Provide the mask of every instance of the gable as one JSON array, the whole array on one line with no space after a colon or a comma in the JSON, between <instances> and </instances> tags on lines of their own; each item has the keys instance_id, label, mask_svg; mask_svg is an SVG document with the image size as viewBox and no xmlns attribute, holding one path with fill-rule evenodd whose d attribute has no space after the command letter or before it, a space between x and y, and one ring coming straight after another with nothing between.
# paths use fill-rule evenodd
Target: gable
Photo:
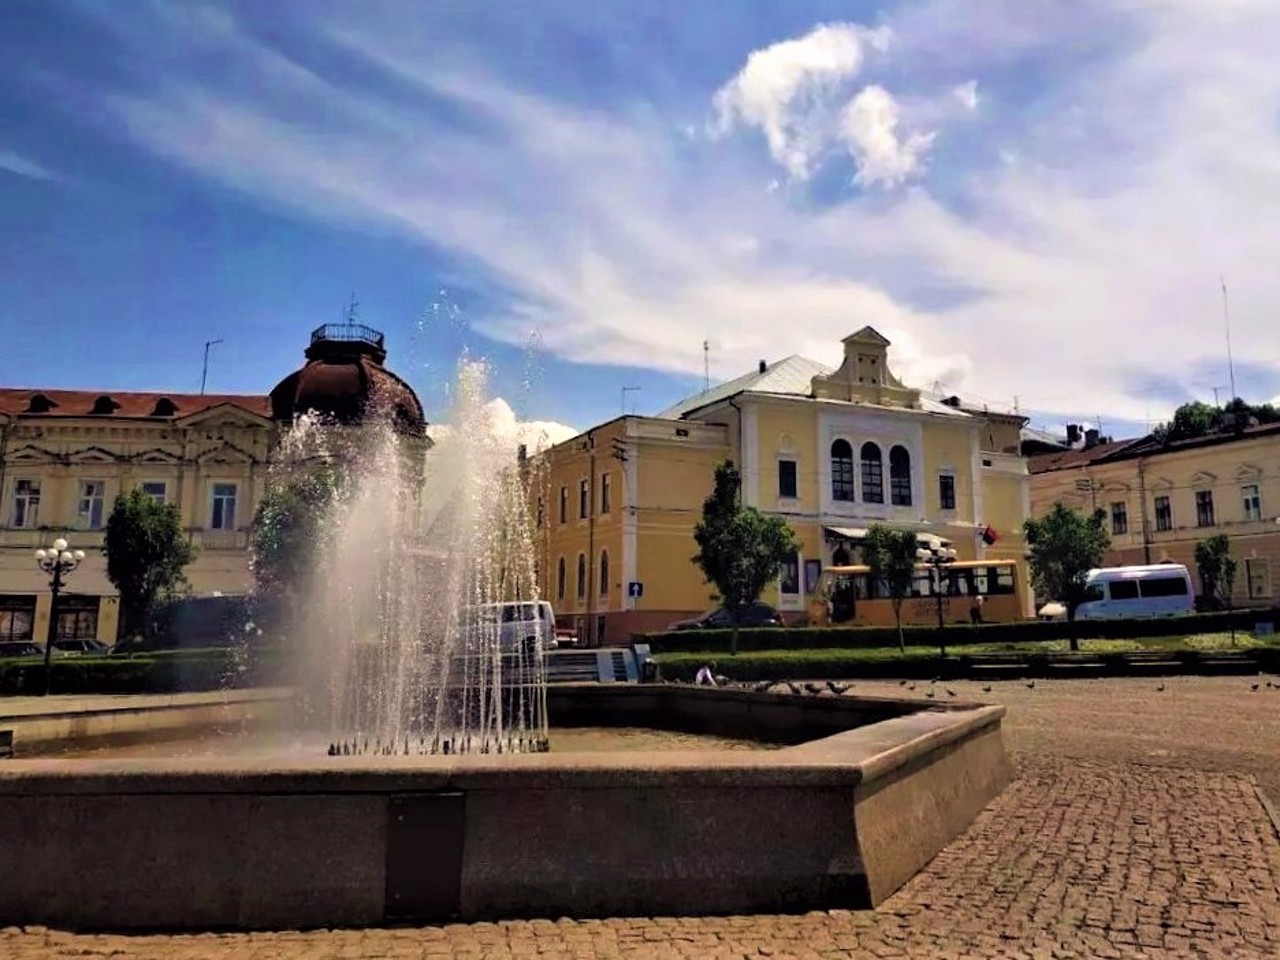
<instances>
[{"instance_id":1,"label":"gable","mask_svg":"<svg viewBox=\"0 0 1280 960\"><path fill-rule=\"evenodd\" d=\"M62 457L56 453L43 448L28 444L15 450L6 458L9 463L17 464L30 463L62 463Z\"/></svg>"},{"instance_id":2,"label":"gable","mask_svg":"<svg viewBox=\"0 0 1280 960\"><path fill-rule=\"evenodd\" d=\"M202 464L249 464L258 462L253 455L229 442L223 442L198 454L195 459Z\"/></svg>"},{"instance_id":3,"label":"gable","mask_svg":"<svg viewBox=\"0 0 1280 960\"><path fill-rule=\"evenodd\" d=\"M1217 478L1214 474L1203 471L1199 471L1191 476L1191 485L1199 487L1211 486L1216 482Z\"/></svg>"},{"instance_id":4,"label":"gable","mask_svg":"<svg viewBox=\"0 0 1280 960\"><path fill-rule=\"evenodd\" d=\"M158 448L153 448L134 455L132 458L135 462L145 463L168 464L178 465L181 461L180 457L168 451Z\"/></svg>"},{"instance_id":5,"label":"gable","mask_svg":"<svg viewBox=\"0 0 1280 960\"><path fill-rule=\"evenodd\" d=\"M118 462L125 458L97 446L92 446L76 451L68 455L67 460L74 463L92 463L96 462L107 463Z\"/></svg>"},{"instance_id":6,"label":"gable","mask_svg":"<svg viewBox=\"0 0 1280 960\"><path fill-rule=\"evenodd\" d=\"M1263 474L1263 470L1257 465L1247 463L1240 466L1236 475L1238 481L1247 483L1256 482L1262 478Z\"/></svg>"},{"instance_id":7,"label":"gable","mask_svg":"<svg viewBox=\"0 0 1280 960\"><path fill-rule=\"evenodd\" d=\"M271 428L274 424L269 418L255 414L239 406L229 403L222 403L186 417L179 417L174 421L176 425L190 428L199 427L209 429Z\"/></svg>"}]
</instances>

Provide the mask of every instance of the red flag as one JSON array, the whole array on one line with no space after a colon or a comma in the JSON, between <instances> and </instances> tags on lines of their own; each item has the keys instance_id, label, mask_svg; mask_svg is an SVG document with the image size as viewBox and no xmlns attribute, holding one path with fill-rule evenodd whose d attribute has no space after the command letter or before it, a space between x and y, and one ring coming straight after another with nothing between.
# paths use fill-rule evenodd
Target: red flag
<instances>
[{"instance_id":1,"label":"red flag","mask_svg":"<svg viewBox=\"0 0 1280 960\"><path fill-rule=\"evenodd\" d=\"M994 544L1000 538L993 527L989 525L987 525L982 532L981 536L984 543L989 546Z\"/></svg>"}]
</instances>

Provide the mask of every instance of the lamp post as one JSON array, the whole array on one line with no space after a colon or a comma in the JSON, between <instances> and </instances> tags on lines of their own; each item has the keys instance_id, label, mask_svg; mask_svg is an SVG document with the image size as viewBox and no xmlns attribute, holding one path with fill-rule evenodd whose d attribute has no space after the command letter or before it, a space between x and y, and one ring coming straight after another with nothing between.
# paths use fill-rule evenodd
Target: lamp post
<instances>
[{"instance_id":1,"label":"lamp post","mask_svg":"<svg viewBox=\"0 0 1280 960\"><path fill-rule=\"evenodd\" d=\"M86 554L81 550L70 551L68 542L61 537L53 542L51 549L38 549L35 553L36 563L41 570L50 575L51 602L49 616L49 622L44 653L44 674L43 695L49 695L51 681L51 657L57 629L56 608L58 597L63 585L63 578L75 569L83 560Z\"/></svg>"},{"instance_id":2,"label":"lamp post","mask_svg":"<svg viewBox=\"0 0 1280 960\"><path fill-rule=\"evenodd\" d=\"M942 572L944 567L956 561L957 555L955 550L935 542L933 546L917 549L917 558L931 567L933 571L935 590L935 596L939 635L939 644L941 655L945 657L944 591Z\"/></svg>"}]
</instances>

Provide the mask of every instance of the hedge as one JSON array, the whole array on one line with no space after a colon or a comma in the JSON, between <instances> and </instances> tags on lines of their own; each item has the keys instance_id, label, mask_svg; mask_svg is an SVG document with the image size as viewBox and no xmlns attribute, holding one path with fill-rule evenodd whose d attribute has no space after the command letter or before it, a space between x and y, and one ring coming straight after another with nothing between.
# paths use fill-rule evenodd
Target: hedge
<instances>
[{"instance_id":1,"label":"hedge","mask_svg":"<svg viewBox=\"0 0 1280 960\"><path fill-rule=\"evenodd\" d=\"M173 693L205 691L270 683L280 676L280 659L275 651L255 651L249 654L235 649L221 649L120 656L57 658L52 661L50 691L55 694ZM38 657L0 661L0 695L37 694L43 692L44 665Z\"/></svg>"},{"instance_id":2,"label":"hedge","mask_svg":"<svg viewBox=\"0 0 1280 960\"><path fill-rule=\"evenodd\" d=\"M1130 639L1189 635L1237 630L1250 631L1257 623L1280 623L1280 608L1214 612L1175 617L1076 621L1019 621L1000 623L947 625L944 638L948 646L993 643L1034 642L1070 639ZM860 649L898 646L897 629L890 627L769 628L740 629L737 649L742 652L781 649ZM636 635L632 642L647 643L654 653L687 652L728 653L733 632L725 629L676 631ZM907 646L938 647L940 638L937 626L904 626L904 639Z\"/></svg>"}]
</instances>

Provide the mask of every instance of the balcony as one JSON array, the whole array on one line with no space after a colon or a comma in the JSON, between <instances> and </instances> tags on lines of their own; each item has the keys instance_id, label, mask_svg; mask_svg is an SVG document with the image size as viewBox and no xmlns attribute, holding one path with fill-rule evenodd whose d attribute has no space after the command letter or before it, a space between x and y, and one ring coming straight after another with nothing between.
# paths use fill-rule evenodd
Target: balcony
<instances>
[{"instance_id":1,"label":"balcony","mask_svg":"<svg viewBox=\"0 0 1280 960\"><path fill-rule=\"evenodd\" d=\"M247 549L249 544L249 531L244 529L233 530L200 529L192 531L194 545L204 551L234 551Z\"/></svg>"},{"instance_id":2,"label":"balcony","mask_svg":"<svg viewBox=\"0 0 1280 960\"><path fill-rule=\"evenodd\" d=\"M353 323L335 323L322 325L311 332L310 343L314 345L323 342L365 343L380 349L385 348L384 334L366 325Z\"/></svg>"}]
</instances>

